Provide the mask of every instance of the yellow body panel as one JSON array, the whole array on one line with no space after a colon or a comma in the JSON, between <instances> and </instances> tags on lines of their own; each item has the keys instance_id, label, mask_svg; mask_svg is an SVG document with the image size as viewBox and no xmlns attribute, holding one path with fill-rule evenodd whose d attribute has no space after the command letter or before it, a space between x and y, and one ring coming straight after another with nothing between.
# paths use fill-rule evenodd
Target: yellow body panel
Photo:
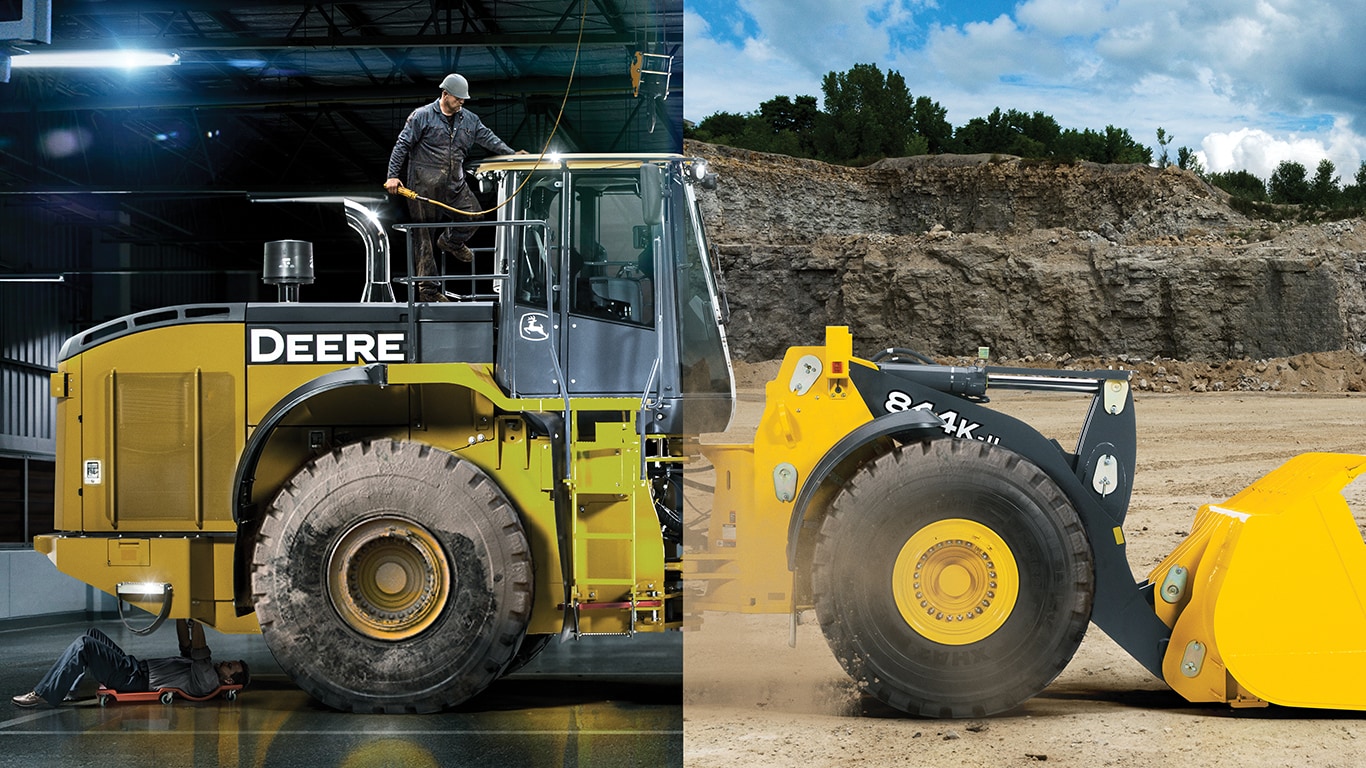
<instances>
[{"instance_id":1,"label":"yellow body panel","mask_svg":"<svg viewBox=\"0 0 1366 768\"><path fill-rule=\"evenodd\" d=\"M94 348L65 363L66 397L58 398L59 422L64 425L59 461L60 529L92 532L223 532L235 530L229 505L232 471L244 444L242 373L242 326L233 324L201 324L150 329ZM133 476L143 478L137 482L118 481Z\"/></svg>"},{"instance_id":2,"label":"yellow body panel","mask_svg":"<svg viewBox=\"0 0 1366 768\"><path fill-rule=\"evenodd\" d=\"M689 599L689 610L722 610L755 613L787 612L794 606L793 577L787 566L785 548L796 495L813 467L838 440L873 417L848 378L849 365L867 365L852 358L852 338L846 327L827 328L826 346L789 348L777 377L766 385L766 406L752 445L704 445L702 449L716 468L716 487L708 531L707 554L688 555L688 580L705 585L703 596Z\"/></svg>"},{"instance_id":3,"label":"yellow body panel","mask_svg":"<svg viewBox=\"0 0 1366 768\"><path fill-rule=\"evenodd\" d=\"M1201 508L1189 537L1149 577L1158 586L1157 611L1174 630L1162 665L1165 681L1190 701L1227 701L1236 705L1270 702L1287 706L1366 709L1366 545L1340 490L1366 468L1366 456L1313 453L1297 456L1224 503ZM1178 591L1170 574L1177 567L1186 568L1186 587ZM1179 596L1173 604L1162 597L1164 584L1170 598Z\"/></svg>"},{"instance_id":4,"label":"yellow body panel","mask_svg":"<svg viewBox=\"0 0 1366 768\"><path fill-rule=\"evenodd\" d=\"M61 571L110 595L116 595L117 584L127 582L169 583L173 585L173 601L169 617L193 618L227 633L259 633L255 615L237 617L233 605L232 563L233 559L233 537L71 537L49 535L36 537L35 548L48 556ZM133 603L155 615L160 610L159 603Z\"/></svg>"}]
</instances>

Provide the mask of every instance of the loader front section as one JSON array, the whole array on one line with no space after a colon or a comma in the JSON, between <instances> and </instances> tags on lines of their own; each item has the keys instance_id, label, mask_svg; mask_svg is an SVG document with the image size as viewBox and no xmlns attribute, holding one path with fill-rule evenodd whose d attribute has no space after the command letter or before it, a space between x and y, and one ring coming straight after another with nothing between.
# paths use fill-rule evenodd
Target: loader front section
<instances>
[{"instance_id":1,"label":"loader front section","mask_svg":"<svg viewBox=\"0 0 1366 768\"><path fill-rule=\"evenodd\" d=\"M1133 402L1126 371L1059 371L943 366L902 354L854 360L848 329L830 328L825 346L791 349L766 393L768 401L752 444L703 447L715 464L716 491L706 541L695 543L690 574L702 596L689 602L691 608L756 612L813 610L836 657L865 690L895 708L931 716L974 717L1007 710L1043 690L1068 663L1092 619L1150 669L1158 670L1167 633L1128 568L1122 526L1133 484L1135 445ZM988 386L1086 395L1091 401L1077 444L1071 451L986 403Z\"/></svg>"}]
</instances>

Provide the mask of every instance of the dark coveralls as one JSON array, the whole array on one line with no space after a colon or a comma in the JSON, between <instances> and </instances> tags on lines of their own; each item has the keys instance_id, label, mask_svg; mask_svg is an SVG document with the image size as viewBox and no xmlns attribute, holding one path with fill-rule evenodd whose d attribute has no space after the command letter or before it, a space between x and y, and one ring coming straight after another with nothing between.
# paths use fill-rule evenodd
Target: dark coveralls
<instances>
[{"instance_id":1,"label":"dark coveralls","mask_svg":"<svg viewBox=\"0 0 1366 768\"><path fill-rule=\"evenodd\" d=\"M219 676L211 660L209 649L181 647L182 656L141 660L127 653L99 629L92 628L72 642L33 690L55 708L73 688L82 674L86 674L107 687L119 691L147 691L170 687L180 689L194 696L206 696L219 687Z\"/></svg>"},{"instance_id":2,"label":"dark coveralls","mask_svg":"<svg viewBox=\"0 0 1366 768\"><path fill-rule=\"evenodd\" d=\"M478 211L479 204L466 182L463 163L468 151L475 143L496 154L513 154L514 150L484 125L477 115L464 108L449 117L441 113L440 99L413 111L408 117L392 151L388 166L387 178L400 178L405 165L407 169L406 186L422 196L437 200L463 211ZM413 232L416 277L437 274L432 238L437 229L422 229ZM422 223L450 220L454 214L432 204L410 199L408 205L413 221ZM440 237L449 248L464 243L474 235L473 227L450 227ZM423 283L420 292L427 299L438 290L436 283Z\"/></svg>"}]
</instances>

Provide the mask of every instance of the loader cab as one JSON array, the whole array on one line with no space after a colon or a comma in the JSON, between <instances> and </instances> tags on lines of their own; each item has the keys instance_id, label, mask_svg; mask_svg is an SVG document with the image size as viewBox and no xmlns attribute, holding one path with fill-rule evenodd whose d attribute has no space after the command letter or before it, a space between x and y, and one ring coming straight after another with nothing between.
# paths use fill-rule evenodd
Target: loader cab
<instances>
[{"instance_id":1,"label":"loader cab","mask_svg":"<svg viewBox=\"0 0 1366 768\"><path fill-rule=\"evenodd\" d=\"M497 227L499 270L507 275L499 290L495 378L504 390L516 397L638 397L649 433L673 434L723 430L729 422L734 400L733 378L724 329L724 307L692 185L706 177L700 160L672 156L556 156L539 160L519 156L486 161L479 171L482 180L499 185L499 200L512 199L498 214L504 225Z\"/></svg>"}]
</instances>

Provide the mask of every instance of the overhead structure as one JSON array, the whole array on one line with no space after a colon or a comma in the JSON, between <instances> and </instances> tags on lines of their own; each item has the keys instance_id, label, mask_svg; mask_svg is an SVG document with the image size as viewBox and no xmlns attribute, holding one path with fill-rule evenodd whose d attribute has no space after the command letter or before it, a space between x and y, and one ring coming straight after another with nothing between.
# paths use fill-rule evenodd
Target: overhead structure
<instances>
[{"instance_id":1,"label":"overhead structure","mask_svg":"<svg viewBox=\"0 0 1366 768\"><path fill-rule=\"evenodd\" d=\"M377 197L389 151L409 111L436 96L443 77L457 71L471 82L471 109L515 147L539 151L554 130L554 151L645 152L681 150L681 98L637 98L629 67L638 50L665 55L675 69L668 88L681 96L682 1L564 0L328 3L137 0L72 1L53 7L51 44L20 46L31 54L94 53L108 63L94 68L16 68L0 93L0 195L40 197L24 203L63 207L62 196L118 193L142 199L241 192L263 195L349 194ZM127 69L119 64L129 50L170 54L179 61L172 66ZM147 207L128 204L145 237L186 233L150 225ZM68 212L91 217L92 204L89 197L69 203Z\"/></svg>"}]
</instances>

